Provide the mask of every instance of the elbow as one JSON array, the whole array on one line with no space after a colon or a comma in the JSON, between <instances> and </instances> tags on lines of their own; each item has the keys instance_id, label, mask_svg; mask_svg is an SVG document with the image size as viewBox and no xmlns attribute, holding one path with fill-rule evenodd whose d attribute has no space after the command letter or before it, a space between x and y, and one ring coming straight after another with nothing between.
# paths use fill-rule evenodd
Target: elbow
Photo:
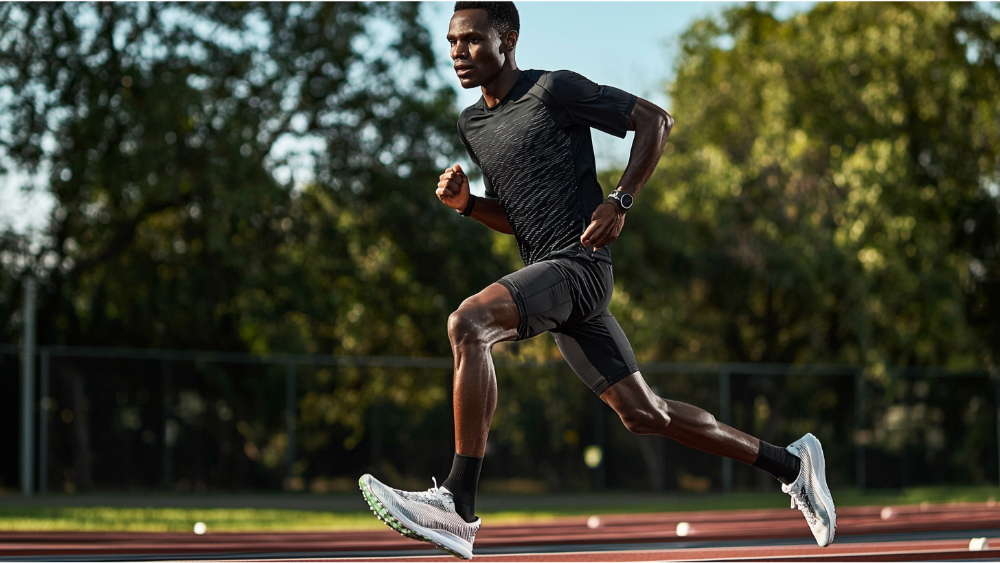
<instances>
[{"instance_id":1,"label":"elbow","mask_svg":"<svg viewBox=\"0 0 1000 563\"><path fill-rule=\"evenodd\" d=\"M628 129L638 132L642 130L647 134L658 134L659 137L665 140L670 133L674 123L674 119L667 111L652 103L642 98L638 98L631 115Z\"/></svg>"},{"instance_id":2,"label":"elbow","mask_svg":"<svg viewBox=\"0 0 1000 563\"><path fill-rule=\"evenodd\" d=\"M661 109L660 112L659 118L660 123L659 124L662 135L664 140L669 136L672 130L674 124L674 120L672 116L666 111Z\"/></svg>"}]
</instances>

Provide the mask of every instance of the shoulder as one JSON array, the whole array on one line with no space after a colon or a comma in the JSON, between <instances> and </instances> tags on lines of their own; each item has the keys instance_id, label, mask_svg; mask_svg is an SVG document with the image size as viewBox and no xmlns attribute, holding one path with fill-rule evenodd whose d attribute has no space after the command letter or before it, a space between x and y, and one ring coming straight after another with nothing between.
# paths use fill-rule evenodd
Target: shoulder
<instances>
[{"instance_id":1,"label":"shoulder","mask_svg":"<svg viewBox=\"0 0 1000 563\"><path fill-rule=\"evenodd\" d=\"M580 94L598 87L595 83L578 73L568 70L558 70L556 71L543 71L536 81L539 86L556 96Z\"/></svg>"}]
</instances>

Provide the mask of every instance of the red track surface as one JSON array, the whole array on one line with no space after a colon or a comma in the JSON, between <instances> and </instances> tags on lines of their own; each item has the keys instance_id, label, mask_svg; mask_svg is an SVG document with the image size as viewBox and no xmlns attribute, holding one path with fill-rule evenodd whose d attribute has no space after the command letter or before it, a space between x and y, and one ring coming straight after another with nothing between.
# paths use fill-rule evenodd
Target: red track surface
<instances>
[{"instance_id":1,"label":"red track surface","mask_svg":"<svg viewBox=\"0 0 1000 563\"><path fill-rule=\"evenodd\" d=\"M476 561L609 561L785 559L799 561L902 561L954 559L1000 559L1000 508L979 504L892 507L892 515L883 520L881 507L841 508L838 512L837 538L878 534L911 534L927 532L996 529L991 550L969 552L969 539L947 540L836 542L824 550L814 545L729 547L724 543L811 537L803 517L795 510L718 511L601 516L597 529L587 528L587 517L571 517L527 525L489 526L488 520L474 544L479 552L498 547L523 549L519 555L479 555ZM210 533L202 536L180 533L0 533L0 558L88 556L94 558L113 556L160 556L164 559L198 555L200 559L241 554L255 558L270 553L286 559L300 553L304 557L342 558L350 553L354 561L386 560L382 557L364 557L364 551L382 556L397 550L408 560L455 562L451 556L410 557L408 552L428 546L405 538L388 529L380 531L317 533L248 534L244 533ZM641 544L679 543L678 549L635 549ZM722 547L681 547L686 542L721 542ZM688 522L691 529L685 538L676 536L677 523ZM606 545L629 544L629 550L608 551Z\"/></svg>"},{"instance_id":2,"label":"red track surface","mask_svg":"<svg viewBox=\"0 0 1000 563\"><path fill-rule=\"evenodd\" d=\"M552 554L543 554L476 556L473 561L538 562L634 562L657 561L875 561L932 561L963 559L997 559L1000 555L1000 549L970 552L967 541L952 540L944 542L915 542L902 545L887 543L867 543L833 546L823 549L816 547L754 547L670 550L579 552ZM399 558L392 561L417 560L424 562L457 562L455 557L422 557L406 559ZM383 562L388 560L384 559L340 559L337 561L364 562Z\"/></svg>"}]
</instances>

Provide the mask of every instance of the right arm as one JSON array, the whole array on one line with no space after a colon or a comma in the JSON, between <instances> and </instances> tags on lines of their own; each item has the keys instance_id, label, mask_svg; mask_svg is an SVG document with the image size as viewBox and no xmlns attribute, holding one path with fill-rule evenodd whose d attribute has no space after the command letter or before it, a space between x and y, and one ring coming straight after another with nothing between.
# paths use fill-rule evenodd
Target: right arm
<instances>
[{"instance_id":1,"label":"right arm","mask_svg":"<svg viewBox=\"0 0 1000 563\"><path fill-rule=\"evenodd\" d=\"M468 179L458 164L441 174L436 194L443 203L458 212L464 211L471 200L471 193ZM506 234L514 234L498 200L491 198L477 197L473 209L471 217L494 230Z\"/></svg>"}]
</instances>

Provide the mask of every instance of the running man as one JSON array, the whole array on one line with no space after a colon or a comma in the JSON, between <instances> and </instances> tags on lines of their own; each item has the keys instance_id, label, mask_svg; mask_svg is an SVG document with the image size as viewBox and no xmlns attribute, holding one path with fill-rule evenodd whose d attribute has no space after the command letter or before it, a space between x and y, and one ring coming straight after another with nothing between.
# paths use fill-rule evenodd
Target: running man
<instances>
[{"instance_id":1,"label":"running man","mask_svg":"<svg viewBox=\"0 0 1000 563\"><path fill-rule=\"evenodd\" d=\"M819 441L809 433L786 448L766 443L717 421L713 415L697 407L656 396L644 382L625 334L608 309L613 287L610 244L620 236L628 210L657 165L673 123L672 117L654 104L613 87L600 86L571 71L520 70L514 60L520 25L517 10L511 2L457 2L447 36L456 73L463 88L481 87L482 98L462 113L457 126L470 157L483 171L486 197L471 195L467 176L458 165L442 173L436 193L443 204L493 229L514 236L526 266L464 301L449 319L448 332L454 356L454 409L456 452L448 479L425 492L405 492L391 488L365 474L359 484L373 511L392 528L413 539L427 541L458 557L469 559L481 520L475 516L475 498L489 429L498 398L491 348L497 342L523 340L550 331L567 362L588 386L618 413L625 426L634 434L666 436L691 447L760 468L776 476L795 507L802 511L820 547L833 541L836 524L835 506L826 483L824 455ZM627 131L635 130L629 161L617 189L605 198L597 179L590 128L624 138Z\"/></svg>"}]
</instances>

